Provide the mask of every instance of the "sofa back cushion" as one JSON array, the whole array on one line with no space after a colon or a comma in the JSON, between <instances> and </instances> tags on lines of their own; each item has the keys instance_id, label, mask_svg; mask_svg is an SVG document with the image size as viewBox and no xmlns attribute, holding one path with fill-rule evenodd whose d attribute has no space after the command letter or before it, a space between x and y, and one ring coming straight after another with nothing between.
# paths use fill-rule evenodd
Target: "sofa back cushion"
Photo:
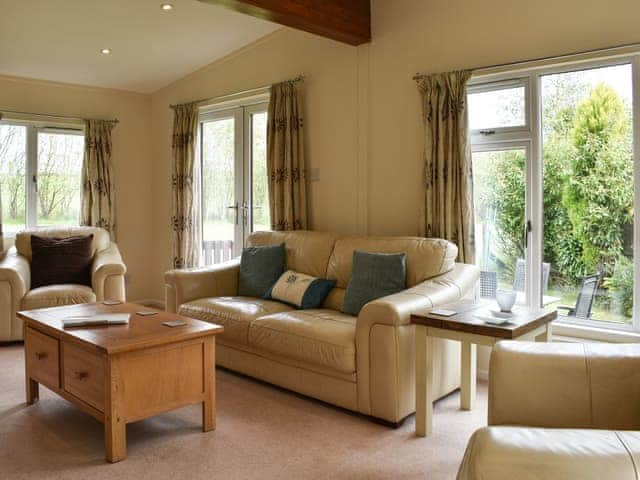
<instances>
[{"instance_id":1,"label":"sofa back cushion","mask_svg":"<svg viewBox=\"0 0 640 480\"><path fill-rule=\"evenodd\" d=\"M32 258L31 239L32 234L42 237L52 238L63 238L93 235L93 239L91 243L91 256L93 257L97 251L103 250L109 247L110 241L109 233L104 229L96 227L72 226L66 227L58 227L24 230L16 234L15 245L17 252L31 262Z\"/></svg>"},{"instance_id":2,"label":"sofa back cushion","mask_svg":"<svg viewBox=\"0 0 640 480\"><path fill-rule=\"evenodd\" d=\"M309 275L315 277L326 278L329 259L333 250L337 235L332 233L307 231L293 231L281 232L267 231L265 232L253 232L248 239L248 245L255 246L285 244L286 269Z\"/></svg>"},{"instance_id":3,"label":"sofa back cushion","mask_svg":"<svg viewBox=\"0 0 640 480\"><path fill-rule=\"evenodd\" d=\"M338 288L345 289L351 277L353 255L356 250L375 253L405 253L407 270L406 284L409 288L428 279L445 273L453 269L458 250L454 244L445 240L416 237L363 237L345 237L337 239L329 261L327 272L327 278L336 280ZM333 306L332 297L327 299L329 305Z\"/></svg>"}]
</instances>

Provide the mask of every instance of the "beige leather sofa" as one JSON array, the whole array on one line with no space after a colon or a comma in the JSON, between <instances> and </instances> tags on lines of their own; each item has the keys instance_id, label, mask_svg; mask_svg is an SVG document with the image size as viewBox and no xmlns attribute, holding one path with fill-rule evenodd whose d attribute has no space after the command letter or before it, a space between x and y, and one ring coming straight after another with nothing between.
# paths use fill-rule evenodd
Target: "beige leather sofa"
<instances>
[{"instance_id":1,"label":"beige leather sofa","mask_svg":"<svg viewBox=\"0 0 640 480\"><path fill-rule=\"evenodd\" d=\"M100 301L104 299L125 300L125 289L124 276L126 269L116 244L110 241L109 233L105 229L90 227L60 227L53 228L26 230L16 234L15 244L0 262L0 341L22 340L23 336L22 322L16 315L17 311L55 306ZM92 288L82 285L68 284L44 286L34 289L30 287L31 234L47 237L65 238L73 236L94 234L92 248L94 253L92 269Z\"/></svg>"},{"instance_id":2,"label":"beige leather sofa","mask_svg":"<svg viewBox=\"0 0 640 480\"><path fill-rule=\"evenodd\" d=\"M640 469L640 344L594 344L501 342L493 349L490 364L489 407L489 426L474 433L468 445L458 476L459 480L563 479L598 480L637 479Z\"/></svg>"},{"instance_id":3,"label":"beige leather sofa","mask_svg":"<svg viewBox=\"0 0 640 480\"><path fill-rule=\"evenodd\" d=\"M218 337L216 360L219 365L339 406L396 424L415 410L414 349L414 329L409 323L410 313L417 309L449 302L474 293L479 273L475 266L455 263L458 248L443 240L399 237L394 238L341 237L331 233L298 231L294 232L256 232L249 237L249 245L271 245L285 242L287 268L313 276L334 279L338 282L320 310L296 310L280 302L237 296L239 259L208 268L168 271L165 276L167 310L225 326L224 333ZM342 314L340 310L351 273L352 257L355 249L373 252L407 252L407 291L376 300L364 306L358 317ZM453 342L437 341L436 346L434 383L438 398L459 387L459 345Z\"/></svg>"}]
</instances>

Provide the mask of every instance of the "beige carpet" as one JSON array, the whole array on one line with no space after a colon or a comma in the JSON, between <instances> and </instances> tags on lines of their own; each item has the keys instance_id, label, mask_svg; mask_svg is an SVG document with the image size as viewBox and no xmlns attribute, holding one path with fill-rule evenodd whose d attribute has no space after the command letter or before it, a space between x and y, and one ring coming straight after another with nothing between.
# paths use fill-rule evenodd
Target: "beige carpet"
<instances>
[{"instance_id":1,"label":"beige carpet","mask_svg":"<svg viewBox=\"0 0 640 480\"><path fill-rule=\"evenodd\" d=\"M336 408L224 371L218 371L217 393L218 397L217 430L206 434L201 433L201 408L194 405L127 426L128 459L113 466L104 462L102 425L43 387L40 402L28 408L24 402L23 349L21 345L0 346L0 479L173 479L343 479L397 479L401 478L448 479L454 478L468 438L475 429L486 423L486 383L479 384L477 407L472 413L458 410L460 396L456 393L438 402L435 409L434 435L428 438L415 438L413 416L399 429L392 429Z\"/></svg>"}]
</instances>

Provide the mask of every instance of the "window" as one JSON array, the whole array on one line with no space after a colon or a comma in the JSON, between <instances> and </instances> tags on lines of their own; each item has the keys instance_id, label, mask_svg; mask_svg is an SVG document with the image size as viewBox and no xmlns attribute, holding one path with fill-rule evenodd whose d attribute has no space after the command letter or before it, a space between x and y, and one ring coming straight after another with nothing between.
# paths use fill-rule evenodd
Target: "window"
<instances>
[{"instance_id":1,"label":"window","mask_svg":"<svg viewBox=\"0 0 640 480\"><path fill-rule=\"evenodd\" d=\"M599 326L640 329L640 317L635 299L640 282L635 249L638 220L635 215L638 160L633 144L638 141L638 120L634 115L640 92L633 79L640 66L637 55L536 69L518 73L518 78L510 78L508 73L473 79L468 93L473 165L477 263L481 267L483 282L518 291L519 301L558 307L561 320Z\"/></svg>"},{"instance_id":2,"label":"window","mask_svg":"<svg viewBox=\"0 0 640 480\"><path fill-rule=\"evenodd\" d=\"M29 227L63 224L77 224L79 219L81 171L83 158L84 139L82 130L61 129L42 126L35 124L1 122L0 127L0 183L4 234L12 236L20 230Z\"/></svg>"},{"instance_id":3,"label":"window","mask_svg":"<svg viewBox=\"0 0 640 480\"><path fill-rule=\"evenodd\" d=\"M480 131L486 133L494 129L499 129L519 127L526 127L528 123L527 87L526 80L517 79L512 81L491 83L474 87L470 87L468 96L469 106L469 128L473 131Z\"/></svg>"},{"instance_id":4,"label":"window","mask_svg":"<svg viewBox=\"0 0 640 480\"><path fill-rule=\"evenodd\" d=\"M240 253L246 237L253 231L270 229L266 148L267 103L218 110L200 115L201 210L202 234L202 264L212 264L227 260Z\"/></svg>"}]
</instances>

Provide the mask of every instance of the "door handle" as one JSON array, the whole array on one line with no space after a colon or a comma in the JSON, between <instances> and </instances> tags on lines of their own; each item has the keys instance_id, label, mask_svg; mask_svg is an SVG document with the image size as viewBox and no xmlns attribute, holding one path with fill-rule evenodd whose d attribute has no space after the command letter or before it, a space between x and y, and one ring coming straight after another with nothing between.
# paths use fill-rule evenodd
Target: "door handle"
<instances>
[{"instance_id":1,"label":"door handle","mask_svg":"<svg viewBox=\"0 0 640 480\"><path fill-rule=\"evenodd\" d=\"M532 225L530 220L527 220L525 225L524 242L525 249L529 248L528 247L528 242L529 234L531 233L532 229Z\"/></svg>"},{"instance_id":2,"label":"door handle","mask_svg":"<svg viewBox=\"0 0 640 480\"><path fill-rule=\"evenodd\" d=\"M247 226L247 222L249 213L249 207L246 202L244 202L242 207L243 213L242 211L243 217L243 224Z\"/></svg>"},{"instance_id":3,"label":"door handle","mask_svg":"<svg viewBox=\"0 0 640 480\"><path fill-rule=\"evenodd\" d=\"M238 211L239 207L237 202L235 205L227 206L227 209L231 209L235 210L235 217L234 222L237 226L238 222Z\"/></svg>"},{"instance_id":4,"label":"door handle","mask_svg":"<svg viewBox=\"0 0 640 480\"><path fill-rule=\"evenodd\" d=\"M88 372L82 371L77 371L79 372L75 372L75 377L79 380L83 380L87 378L88 378L89 374Z\"/></svg>"},{"instance_id":5,"label":"door handle","mask_svg":"<svg viewBox=\"0 0 640 480\"><path fill-rule=\"evenodd\" d=\"M46 358L47 357L47 353L45 352L36 352L35 355L36 356L38 360L42 360Z\"/></svg>"}]
</instances>

